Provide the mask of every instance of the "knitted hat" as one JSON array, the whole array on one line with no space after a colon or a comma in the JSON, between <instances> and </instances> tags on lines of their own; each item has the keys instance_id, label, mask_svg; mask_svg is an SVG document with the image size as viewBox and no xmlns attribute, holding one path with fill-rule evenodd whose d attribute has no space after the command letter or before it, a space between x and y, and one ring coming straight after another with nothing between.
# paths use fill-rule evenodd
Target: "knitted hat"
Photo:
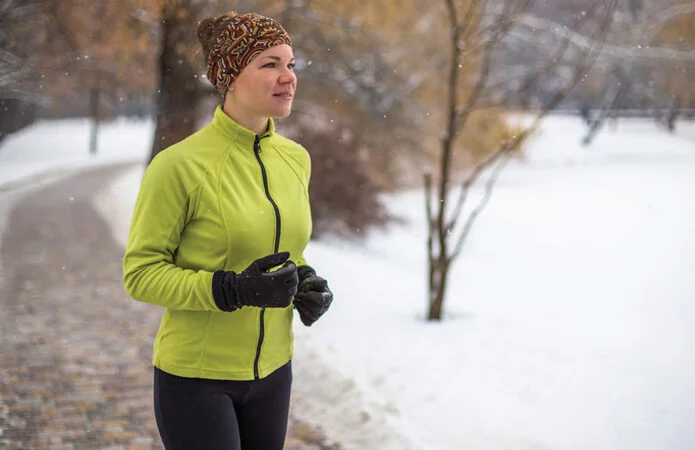
<instances>
[{"instance_id":1,"label":"knitted hat","mask_svg":"<svg viewBox=\"0 0 695 450\"><path fill-rule=\"evenodd\" d=\"M209 53L206 68L206 76L216 89L224 96L232 83L245 67L257 56L265 50L274 46L283 44L292 45L290 37L279 23L273 19L253 13L229 16L223 17L227 22L225 27L217 37Z\"/></svg>"}]
</instances>

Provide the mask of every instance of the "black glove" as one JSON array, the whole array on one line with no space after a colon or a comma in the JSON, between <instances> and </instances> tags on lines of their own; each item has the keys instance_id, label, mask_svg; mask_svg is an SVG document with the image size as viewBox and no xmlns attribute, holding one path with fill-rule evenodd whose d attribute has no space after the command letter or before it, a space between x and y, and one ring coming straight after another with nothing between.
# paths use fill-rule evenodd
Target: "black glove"
<instances>
[{"instance_id":1,"label":"black glove","mask_svg":"<svg viewBox=\"0 0 695 450\"><path fill-rule=\"evenodd\" d=\"M283 308L288 307L297 291L298 283L297 267L293 262L288 260L290 252L282 252L273 254L257 259L238 275L232 271L216 271L213 275L212 285L213 297L219 309L223 311L231 312L245 305L249 306ZM269 272L270 269L282 264L281 268L276 271Z\"/></svg>"},{"instance_id":2,"label":"black glove","mask_svg":"<svg viewBox=\"0 0 695 450\"><path fill-rule=\"evenodd\" d=\"M328 286L326 280L316 275L314 270L308 266L300 266L297 270L300 282L298 291L294 298L294 304L300 316L302 323L306 326L310 326L324 314L328 310L333 299L333 295Z\"/></svg>"},{"instance_id":3,"label":"black glove","mask_svg":"<svg viewBox=\"0 0 695 450\"><path fill-rule=\"evenodd\" d=\"M301 286L302 282L311 277L315 277L316 273L314 269L310 266L306 265L302 265L297 267L298 281Z\"/></svg>"}]
</instances>

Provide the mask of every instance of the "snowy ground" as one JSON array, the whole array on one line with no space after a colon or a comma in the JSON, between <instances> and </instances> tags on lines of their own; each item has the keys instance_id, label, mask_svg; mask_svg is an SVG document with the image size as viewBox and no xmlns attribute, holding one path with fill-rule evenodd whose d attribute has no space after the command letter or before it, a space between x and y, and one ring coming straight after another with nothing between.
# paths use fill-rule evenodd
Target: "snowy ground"
<instances>
[{"instance_id":1,"label":"snowy ground","mask_svg":"<svg viewBox=\"0 0 695 450\"><path fill-rule=\"evenodd\" d=\"M369 235L363 245L332 239L309 244L307 259L329 280L336 297L332 310L312 328L296 327L295 396L297 414L324 427L329 435L356 449L448 449L686 450L695 443L695 276L695 207L695 124L682 124L675 137L655 128L650 122L632 121L601 133L590 148L578 146L584 130L578 118L554 117L547 120L537 137L530 143L528 161L509 166L454 269L443 323L425 323L425 237L422 194L414 191L389 198L390 208L408 221ZM12 179L5 171L17 167L42 170L64 164L79 165L126 160L143 161L150 146L151 125L119 123L105 131L103 156L87 159L87 123L75 121L38 125L8 139L0 151L0 185ZM96 203L114 225L114 235L123 243L141 171L133 168L96 197Z\"/></svg>"}]
</instances>

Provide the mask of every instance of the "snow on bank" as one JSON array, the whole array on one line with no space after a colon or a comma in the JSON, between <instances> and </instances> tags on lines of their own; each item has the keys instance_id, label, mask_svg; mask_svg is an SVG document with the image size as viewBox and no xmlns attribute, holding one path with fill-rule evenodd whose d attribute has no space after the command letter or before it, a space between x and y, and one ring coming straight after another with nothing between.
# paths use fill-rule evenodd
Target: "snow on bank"
<instances>
[{"instance_id":1,"label":"snow on bank","mask_svg":"<svg viewBox=\"0 0 695 450\"><path fill-rule=\"evenodd\" d=\"M649 123L630 123L599 136L592 147L582 149L577 142L584 131L576 119L552 118L530 144L528 162L509 167L454 270L446 307L448 320L440 325L420 322L425 310L425 251L424 200L419 192L393 197L390 208L408 219L408 225L373 234L363 248L328 241L313 244L308 259L325 273L337 294L335 307L316 329L297 334L318 347L329 365L354 376L356 384L371 398L381 401L407 430L434 449L617 449L690 449L695 439L695 340L692 318L695 314L695 214L691 197L695 187L695 141L659 132Z\"/></svg>"}]
</instances>

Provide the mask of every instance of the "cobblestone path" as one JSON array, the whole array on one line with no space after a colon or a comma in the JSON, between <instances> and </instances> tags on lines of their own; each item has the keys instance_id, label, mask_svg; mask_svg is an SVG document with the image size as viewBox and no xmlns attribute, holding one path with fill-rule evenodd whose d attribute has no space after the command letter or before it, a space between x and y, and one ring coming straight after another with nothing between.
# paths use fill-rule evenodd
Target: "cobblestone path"
<instances>
[{"instance_id":1,"label":"cobblestone path","mask_svg":"<svg viewBox=\"0 0 695 450\"><path fill-rule=\"evenodd\" d=\"M89 170L27 194L14 205L7 221L0 252L0 449L162 449L154 422L151 396L152 370L150 362L152 342L162 310L157 307L133 301L126 294L121 281L121 249L113 240L108 227L92 207L92 196L125 166ZM337 448L321 445L322 437L306 424L291 421L286 450L303 450Z\"/></svg>"}]
</instances>

